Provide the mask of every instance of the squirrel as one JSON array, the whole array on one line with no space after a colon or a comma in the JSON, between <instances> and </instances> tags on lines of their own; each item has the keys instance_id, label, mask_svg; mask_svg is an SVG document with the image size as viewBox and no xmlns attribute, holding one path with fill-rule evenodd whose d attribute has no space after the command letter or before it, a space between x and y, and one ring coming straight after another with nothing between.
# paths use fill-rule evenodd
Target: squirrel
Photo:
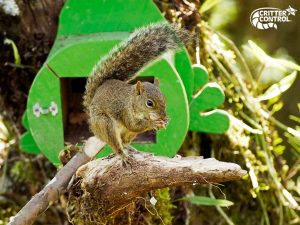
<instances>
[{"instance_id":1,"label":"squirrel","mask_svg":"<svg viewBox=\"0 0 300 225\"><path fill-rule=\"evenodd\" d=\"M168 50L176 49L189 40L189 36L187 31L174 25L165 22L152 24L138 29L129 36L128 40L115 47L108 55L97 63L93 69L91 75L87 80L86 88L83 99L83 105L89 117L89 125L92 132L100 139L108 144L117 155L121 156L122 160L126 163L128 159L128 155L123 149L131 149L129 145L137 135L146 131L165 128L169 120L166 113L166 99L159 89L159 81L154 78L154 83L137 81L137 84L128 84L146 64L152 61Z\"/></svg>"}]
</instances>

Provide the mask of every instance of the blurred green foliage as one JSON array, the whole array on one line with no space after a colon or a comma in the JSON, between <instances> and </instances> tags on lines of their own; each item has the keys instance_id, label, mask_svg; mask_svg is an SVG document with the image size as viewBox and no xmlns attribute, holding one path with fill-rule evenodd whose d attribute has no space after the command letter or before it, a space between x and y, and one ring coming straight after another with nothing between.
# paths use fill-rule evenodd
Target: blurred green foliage
<instances>
[{"instance_id":1,"label":"blurred green foliage","mask_svg":"<svg viewBox=\"0 0 300 225\"><path fill-rule=\"evenodd\" d=\"M246 191L250 193L255 204L261 205L254 211L246 207L242 209L232 206L228 212L229 216L234 224L241 224L243 216L237 217L242 213L249 216L245 224L285 224L300 223L298 198L300 197L297 191L296 174L299 174L297 147L296 142L300 140L300 133L299 128L289 127L274 117L274 113L286 109L280 97L291 87L296 79L296 75L300 68L296 63L282 58L272 57L268 54L252 40L243 46L244 51L240 52L234 42L221 33L215 30L204 21L201 22L201 38L203 49L201 54L202 62L212 75L212 79L219 82L223 89L227 98L227 103L223 106L237 119L261 132L262 133L252 132L232 120L231 128L227 134L229 144L220 148L214 148L215 153L222 160L233 160L248 168L247 185L239 186L237 191L242 193ZM230 191L224 191L228 199L245 205L251 199L235 195ZM219 142L213 137L213 146L221 146ZM289 139L290 146L284 140L286 135ZM230 148L236 150L230 154ZM288 157L296 153L295 157ZM221 137L223 143L225 137Z\"/></svg>"}]
</instances>

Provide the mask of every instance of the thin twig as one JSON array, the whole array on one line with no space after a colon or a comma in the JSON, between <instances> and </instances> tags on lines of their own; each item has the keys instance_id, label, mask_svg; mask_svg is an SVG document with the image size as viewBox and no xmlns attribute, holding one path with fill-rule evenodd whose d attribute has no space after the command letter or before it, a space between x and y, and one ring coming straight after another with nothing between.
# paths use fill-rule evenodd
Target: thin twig
<instances>
[{"instance_id":1,"label":"thin twig","mask_svg":"<svg viewBox=\"0 0 300 225\"><path fill-rule=\"evenodd\" d=\"M8 225L30 225L34 223L38 216L42 213L55 201L65 192L69 182L72 177L79 167L84 164L91 160L96 154L100 150L104 147L105 143L100 141L94 137L89 138L84 147L84 152L78 153L60 170L58 172L54 178L37 194L13 217L11 219Z\"/></svg>"}]
</instances>

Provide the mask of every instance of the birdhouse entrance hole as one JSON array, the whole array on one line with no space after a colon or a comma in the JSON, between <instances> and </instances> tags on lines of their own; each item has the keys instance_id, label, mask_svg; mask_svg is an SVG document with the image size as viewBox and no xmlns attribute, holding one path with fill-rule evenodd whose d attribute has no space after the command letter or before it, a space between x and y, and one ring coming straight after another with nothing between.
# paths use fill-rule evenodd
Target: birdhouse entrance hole
<instances>
[{"instance_id":1,"label":"birdhouse entrance hole","mask_svg":"<svg viewBox=\"0 0 300 225\"><path fill-rule=\"evenodd\" d=\"M86 78L61 78L61 85L62 107L63 115L64 135L64 139L66 143L73 144L80 143L84 140L93 135L89 130L88 123L88 115L84 112L82 103L83 101L83 95L85 88Z\"/></svg>"},{"instance_id":2,"label":"birdhouse entrance hole","mask_svg":"<svg viewBox=\"0 0 300 225\"><path fill-rule=\"evenodd\" d=\"M90 131L88 125L88 115L84 112L82 103L83 99L83 94L85 90L86 78L61 78L61 89L62 105L63 117L64 133L64 137L65 143L72 144L81 143L89 137L93 135ZM133 143L156 143L156 131L149 131L144 133L137 136ZM154 77L140 77L132 81L131 83L134 83L138 80L143 81L154 82Z\"/></svg>"}]
</instances>

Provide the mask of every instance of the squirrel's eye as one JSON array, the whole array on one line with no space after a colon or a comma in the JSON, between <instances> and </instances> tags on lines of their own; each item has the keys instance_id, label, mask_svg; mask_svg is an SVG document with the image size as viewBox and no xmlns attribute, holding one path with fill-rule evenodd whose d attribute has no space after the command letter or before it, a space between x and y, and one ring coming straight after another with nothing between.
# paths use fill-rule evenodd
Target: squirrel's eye
<instances>
[{"instance_id":1,"label":"squirrel's eye","mask_svg":"<svg viewBox=\"0 0 300 225\"><path fill-rule=\"evenodd\" d=\"M146 106L152 108L154 105L153 101L150 99L148 99L146 103Z\"/></svg>"}]
</instances>

